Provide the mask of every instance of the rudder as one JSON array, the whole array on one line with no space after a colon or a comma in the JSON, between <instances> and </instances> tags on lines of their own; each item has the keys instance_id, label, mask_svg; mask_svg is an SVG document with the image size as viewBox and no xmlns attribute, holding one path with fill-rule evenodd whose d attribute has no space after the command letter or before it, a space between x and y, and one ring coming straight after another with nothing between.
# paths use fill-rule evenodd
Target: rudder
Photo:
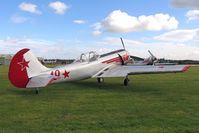
<instances>
[{"instance_id":1,"label":"rudder","mask_svg":"<svg viewBox=\"0 0 199 133\"><path fill-rule=\"evenodd\" d=\"M12 59L9 67L9 71L8 76L11 83L15 86L19 88L26 88L26 86L28 83L30 78L34 76L39 75L40 73L48 70L48 68L47 68L41 64L38 60L32 53L30 50L30 49L25 48L16 53Z\"/></svg>"}]
</instances>

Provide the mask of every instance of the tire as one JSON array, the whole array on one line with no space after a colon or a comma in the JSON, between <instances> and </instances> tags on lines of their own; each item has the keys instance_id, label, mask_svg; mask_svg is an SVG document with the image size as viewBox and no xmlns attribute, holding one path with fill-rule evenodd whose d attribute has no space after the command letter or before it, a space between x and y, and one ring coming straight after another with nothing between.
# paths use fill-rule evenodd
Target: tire
<instances>
[{"instance_id":1,"label":"tire","mask_svg":"<svg viewBox=\"0 0 199 133\"><path fill-rule=\"evenodd\" d=\"M104 78L97 78L98 83L100 83L104 82Z\"/></svg>"}]
</instances>

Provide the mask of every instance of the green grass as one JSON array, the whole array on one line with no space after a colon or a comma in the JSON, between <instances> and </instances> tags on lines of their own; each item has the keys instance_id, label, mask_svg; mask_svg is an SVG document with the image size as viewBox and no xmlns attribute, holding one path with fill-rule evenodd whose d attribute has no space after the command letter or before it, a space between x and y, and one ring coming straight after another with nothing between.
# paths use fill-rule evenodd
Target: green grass
<instances>
[{"instance_id":1,"label":"green grass","mask_svg":"<svg viewBox=\"0 0 199 133\"><path fill-rule=\"evenodd\" d=\"M131 81L128 87L122 86L123 78L107 78L103 84L97 84L96 79L92 79L70 83L62 83L51 85L41 90L39 95L35 95L34 90L17 89L10 84L7 78L7 74L8 68L4 66L0 66L0 132L7 133L14 133L12 132L24 133L28 132L33 133L65 132L78 133L95 133L93 132L102 133L128 133L194 133L199 132L199 67L192 67L187 73L171 74L143 75L130 76Z\"/></svg>"}]
</instances>

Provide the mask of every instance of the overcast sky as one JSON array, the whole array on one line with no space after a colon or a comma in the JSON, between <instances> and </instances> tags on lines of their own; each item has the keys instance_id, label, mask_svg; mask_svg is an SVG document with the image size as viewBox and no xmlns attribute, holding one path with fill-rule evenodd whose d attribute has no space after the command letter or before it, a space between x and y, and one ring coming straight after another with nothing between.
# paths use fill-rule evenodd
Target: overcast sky
<instances>
[{"instance_id":1,"label":"overcast sky","mask_svg":"<svg viewBox=\"0 0 199 133\"><path fill-rule=\"evenodd\" d=\"M88 0L81 1L75 0L65 0L59 1L47 0L43 1L39 0L2 0L0 4L0 53L4 54L8 53L12 54L23 48L30 48L37 56L41 56L47 58L77 58L81 52L95 51L102 53L122 48L119 37L123 37L126 48L130 53L132 55L144 57L150 56L147 52L149 50L159 58L180 59L194 59L199 60L199 0L158 0L154 1L144 0Z\"/></svg>"}]
</instances>

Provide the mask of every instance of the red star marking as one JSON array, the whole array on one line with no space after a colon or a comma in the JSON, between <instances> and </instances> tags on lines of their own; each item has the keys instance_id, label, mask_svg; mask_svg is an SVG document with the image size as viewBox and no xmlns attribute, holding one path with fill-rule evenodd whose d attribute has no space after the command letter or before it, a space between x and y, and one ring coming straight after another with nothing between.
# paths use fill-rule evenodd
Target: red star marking
<instances>
[{"instance_id":1,"label":"red star marking","mask_svg":"<svg viewBox=\"0 0 199 133\"><path fill-rule=\"evenodd\" d=\"M71 72L67 72L65 69L65 72L61 75L63 75L65 80L66 77L69 77L69 73Z\"/></svg>"},{"instance_id":2,"label":"red star marking","mask_svg":"<svg viewBox=\"0 0 199 133\"><path fill-rule=\"evenodd\" d=\"M28 67L29 69L29 65L28 65L30 61L26 61L23 57L23 60L20 62L17 63L21 66L21 71L22 71Z\"/></svg>"}]
</instances>

